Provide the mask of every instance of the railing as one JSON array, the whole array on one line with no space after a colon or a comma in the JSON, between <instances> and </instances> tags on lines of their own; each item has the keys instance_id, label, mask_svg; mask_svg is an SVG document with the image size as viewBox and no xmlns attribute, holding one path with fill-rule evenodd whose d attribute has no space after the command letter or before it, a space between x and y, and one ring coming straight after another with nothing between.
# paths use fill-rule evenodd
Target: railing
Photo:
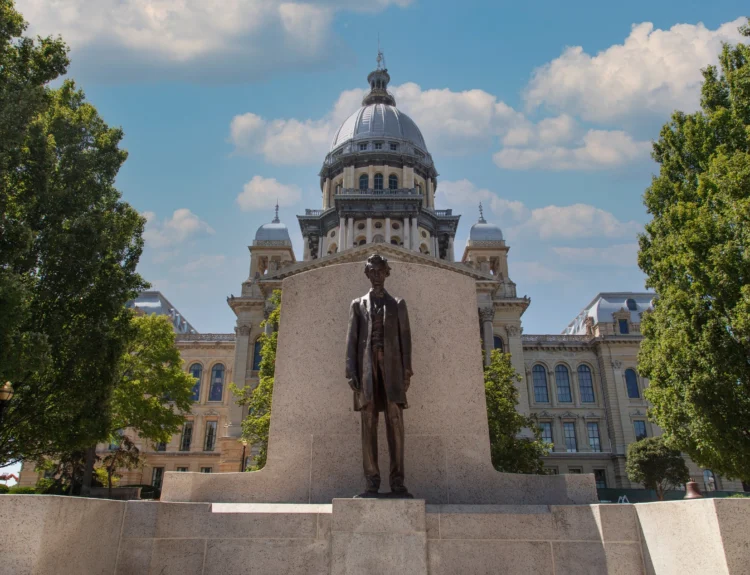
<instances>
[{"instance_id":1,"label":"railing","mask_svg":"<svg viewBox=\"0 0 750 575\"><path fill-rule=\"evenodd\" d=\"M205 334L176 334L176 341L198 341L221 342L233 342L236 338L235 334L213 333L209 333Z\"/></svg>"},{"instance_id":2,"label":"railing","mask_svg":"<svg viewBox=\"0 0 750 575\"><path fill-rule=\"evenodd\" d=\"M407 188L389 189L368 189L346 188L340 190L337 195L352 195L359 196L363 195L382 196L396 196L400 195L421 196L422 194L415 188L405 189Z\"/></svg>"},{"instance_id":3,"label":"railing","mask_svg":"<svg viewBox=\"0 0 750 575\"><path fill-rule=\"evenodd\" d=\"M292 246L291 242L286 240L253 240L253 246L268 246L272 247L277 246Z\"/></svg>"},{"instance_id":4,"label":"railing","mask_svg":"<svg viewBox=\"0 0 750 575\"><path fill-rule=\"evenodd\" d=\"M531 334L533 335L522 335L522 343L547 343L545 342L554 343L559 342L559 343L587 342L591 340L591 336L583 335L553 335L541 334L537 335Z\"/></svg>"},{"instance_id":5,"label":"railing","mask_svg":"<svg viewBox=\"0 0 750 575\"><path fill-rule=\"evenodd\" d=\"M434 214L437 216L444 216L442 217L448 216L452 216L452 209L445 209L443 210L434 210Z\"/></svg>"},{"instance_id":6,"label":"railing","mask_svg":"<svg viewBox=\"0 0 750 575\"><path fill-rule=\"evenodd\" d=\"M308 216L319 216L323 214L326 210L320 209L305 209L305 215Z\"/></svg>"}]
</instances>

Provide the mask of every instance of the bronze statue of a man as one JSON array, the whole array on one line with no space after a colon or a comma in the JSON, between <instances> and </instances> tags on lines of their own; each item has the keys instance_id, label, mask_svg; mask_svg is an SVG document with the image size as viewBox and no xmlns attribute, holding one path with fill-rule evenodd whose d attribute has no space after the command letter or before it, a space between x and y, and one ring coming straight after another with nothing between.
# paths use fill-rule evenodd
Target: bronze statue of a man
<instances>
[{"instance_id":1,"label":"bronze statue of a man","mask_svg":"<svg viewBox=\"0 0 750 575\"><path fill-rule=\"evenodd\" d=\"M346 358L346 376L354 394L354 409L361 412L361 426L363 461L366 489L362 496L377 497L381 480L378 462L377 432L379 412L385 412L386 432L390 458L389 483L393 497L411 497L404 483L404 434L403 409L408 407L406 395L413 374L411 363L411 335L406 303L403 299L392 297L384 288L384 282L391 272L387 259L376 253L368 258L364 271L372 286L369 293L352 301L349 318Z\"/></svg>"}]
</instances>

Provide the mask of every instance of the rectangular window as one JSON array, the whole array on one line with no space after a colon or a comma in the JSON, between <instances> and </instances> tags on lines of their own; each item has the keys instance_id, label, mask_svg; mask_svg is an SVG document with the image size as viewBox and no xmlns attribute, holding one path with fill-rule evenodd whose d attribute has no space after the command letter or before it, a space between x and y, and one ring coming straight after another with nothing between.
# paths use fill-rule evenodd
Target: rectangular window
<instances>
[{"instance_id":1,"label":"rectangular window","mask_svg":"<svg viewBox=\"0 0 750 575\"><path fill-rule=\"evenodd\" d=\"M382 143L378 142L374 144L374 149L377 150L381 150L383 145Z\"/></svg>"},{"instance_id":2,"label":"rectangular window","mask_svg":"<svg viewBox=\"0 0 750 575\"><path fill-rule=\"evenodd\" d=\"M201 467L201 473L212 473L212 467Z\"/></svg>"},{"instance_id":3,"label":"rectangular window","mask_svg":"<svg viewBox=\"0 0 750 575\"><path fill-rule=\"evenodd\" d=\"M629 329L628 320L624 319L620 319L619 321L618 319L620 334L629 334Z\"/></svg>"},{"instance_id":4,"label":"rectangular window","mask_svg":"<svg viewBox=\"0 0 750 575\"><path fill-rule=\"evenodd\" d=\"M607 488L606 473L604 469L595 469L594 472L595 482L597 488Z\"/></svg>"},{"instance_id":5,"label":"rectangular window","mask_svg":"<svg viewBox=\"0 0 750 575\"><path fill-rule=\"evenodd\" d=\"M213 451L215 447L216 437L217 421L208 421L206 424L206 431L204 447L204 451Z\"/></svg>"},{"instance_id":6,"label":"rectangular window","mask_svg":"<svg viewBox=\"0 0 750 575\"><path fill-rule=\"evenodd\" d=\"M163 477L164 467L154 467L152 470L152 486L157 487L155 488L161 489Z\"/></svg>"},{"instance_id":7,"label":"rectangular window","mask_svg":"<svg viewBox=\"0 0 750 575\"><path fill-rule=\"evenodd\" d=\"M633 422L636 440L640 440L646 438L647 436L646 426L646 422L642 420L636 420Z\"/></svg>"},{"instance_id":8,"label":"rectangular window","mask_svg":"<svg viewBox=\"0 0 750 575\"><path fill-rule=\"evenodd\" d=\"M193 424L192 420L184 423L184 425L180 445L180 451L189 451L190 449L192 438Z\"/></svg>"},{"instance_id":9,"label":"rectangular window","mask_svg":"<svg viewBox=\"0 0 750 575\"><path fill-rule=\"evenodd\" d=\"M390 143L390 150L393 151L397 151L398 149L398 144L396 143Z\"/></svg>"},{"instance_id":10,"label":"rectangular window","mask_svg":"<svg viewBox=\"0 0 750 575\"><path fill-rule=\"evenodd\" d=\"M176 470L178 472L186 472L188 471L188 467L177 467Z\"/></svg>"},{"instance_id":11,"label":"rectangular window","mask_svg":"<svg viewBox=\"0 0 750 575\"><path fill-rule=\"evenodd\" d=\"M360 143L359 145L359 149L360 151L364 151L367 150L367 143Z\"/></svg>"},{"instance_id":12,"label":"rectangular window","mask_svg":"<svg viewBox=\"0 0 750 575\"><path fill-rule=\"evenodd\" d=\"M571 467L568 471L569 474L582 474L582 468L575 467Z\"/></svg>"},{"instance_id":13,"label":"rectangular window","mask_svg":"<svg viewBox=\"0 0 750 575\"><path fill-rule=\"evenodd\" d=\"M156 444L156 451L160 451L162 452L166 451L166 448L167 444L163 442L161 442Z\"/></svg>"},{"instance_id":14,"label":"rectangular window","mask_svg":"<svg viewBox=\"0 0 750 575\"><path fill-rule=\"evenodd\" d=\"M551 422L540 422L539 425L541 432L542 440L551 445L553 444L553 437L552 426Z\"/></svg>"},{"instance_id":15,"label":"rectangular window","mask_svg":"<svg viewBox=\"0 0 750 575\"><path fill-rule=\"evenodd\" d=\"M588 422L587 426L589 445L592 451L597 452L601 452L600 437L599 431L599 427L598 423L594 422Z\"/></svg>"},{"instance_id":16,"label":"rectangular window","mask_svg":"<svg viewBox=\"0 0 750 575\"><path fill-rule=\"evenodd\" d=\"M577 452L577 445L575 427L575 423L571 422L564 422L563 424L566 449L567 452Z\"/></svg>"}]
</instances>

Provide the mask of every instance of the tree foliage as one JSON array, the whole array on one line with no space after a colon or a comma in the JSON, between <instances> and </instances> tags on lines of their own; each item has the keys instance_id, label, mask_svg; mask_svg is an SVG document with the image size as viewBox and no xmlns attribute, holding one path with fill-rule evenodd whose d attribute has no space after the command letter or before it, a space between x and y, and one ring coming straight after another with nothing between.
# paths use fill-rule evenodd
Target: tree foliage
<instances>
[{"instance_id":1,"label":"tree foliage","mask_svg":"<svg viewBox=\"0 0 750 575\"><path fill-rule=\"evenodd\" d=\"M73 452L106 438L109 428L109 402L119 376L119 361L133 332L124 304L146 285L135 270L142 250L143 217L121 199L113 181L127 154L119 146L123 131L108 126L72 81L65 81L59 89L49 89L48 82L66 72L68 50L60 39L23 39L25 24L10 0L0 0L0 381L11 381L16 391L0 427L0 464L47 455Z\"/></svg>"},{"instance_id":2,"label":"tree foliage","mask_svg":"<svg viewBox=\"0 0 750 575\"><path fill-rule=\"evenodd\" d=\"M250 445L259 448L258 454L254 458L253 465L248 467L249 471L259 470L265 466L267 459L267 454L271 412L279 321L281 308L281 290L275 290L270 300L274 307L267 320L261 323L261 327L267 327L270 333L265 333L260 336L261 346L261 360L259 374L259 385L254 388L239 388L233 383L230 387L238 405L248 407L248 414L242 423L242 439Z\"/></svg>"},{"instance_id":3,"label":"tree foliage","mask_svg":"<svg viewBox=\"0 0 750 575\"><path fill-rule=\"evenodd\" d=\"M627 453L626 471L629 479L634 482L643 484L645 488L655 490L660 501L664 499L664 490L672 488L677 488L689 481L689 472L684 459L679 451L668 447L663 436L642 439L630 444Z\"/></svg>"},{"instance_id":4,"label":"tree foliage","mask_svg":"<svg viewBox=\"0 0 750 575\"><path fill-rule=\"evenodd\" d=\"M122 469L132 470L142 467L143 461L140 451L130 438L123 436L117 441L117 448L108 453L102 460L102 466L95 470L100 475L99 480L102 484L108 487L110 498L112 488L116 485L120 477L118 471Z\"/></svg>"},{"instance_id":5,"label":"tree foliage","mask_svg":"<svg viewBox=\"0 0 750 575\"><path fill-rule=\"evenodd\" d=\"M645 338L639 353L640 372L651 380L646 396L653 405L650 415L664 430L668 444L689 454L696 463L730 477L750 479L750 46L724 46L720 58L720 70L712 66L705 68L700 110L692 115L676 111L654 144L653 156L661 168L643 197L652 218L640 239L639 265L647 275L647 284L659 293L654 311L644 316L641 327Z\"/></svg>"},{"instance_id":6,"label":"tree foliage","mask_svg":"<svg viewBox=\"0 0 750 575\"><path fill-rule=\"evenodd\" d=\"M129 428L135 430L140 438L149 440L155 443L169 441L172 435L179 431L192 407L192 388L196 379L183 371L181 356L175 344L175 333L167 316L153 315L136 316L132 319L135 335L128 343L119 365L120 377L114 389L110 407L112 432Z\"/></svg>"},{"instance_id":7,"label":"tree foliage","mask_svg":"<svg viewBox=\"0 0 750 575\"><path fill-rule=\"evenodd\" d=\"M541 432L534 418L520 414L517 410L518 398L517 383L521 381L521 377L512 366L510 354L503 353L499 350L492 350L491 355L491 363L484 368L485 388L491 449L492 464L498 471L516 473L526 473L545 474L542 457L548 454L550 447L541 439ZM526 430L531 430L532 438L521 437L520 434Z\"/></svg>"}]
</instances>

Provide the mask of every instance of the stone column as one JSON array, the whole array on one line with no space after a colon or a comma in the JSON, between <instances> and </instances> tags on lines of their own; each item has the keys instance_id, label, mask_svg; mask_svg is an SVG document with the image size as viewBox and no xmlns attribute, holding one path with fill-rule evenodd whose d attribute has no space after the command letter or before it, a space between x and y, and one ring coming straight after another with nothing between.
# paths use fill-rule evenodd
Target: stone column
<instances>
[{"instance_id":1,"label":"stone column","mask_svg":"<svg viewBox=\"0 0 750 575\"><path fill-rule=\"evenodd\" d=\"M411 189L415 187L414 174L414 168L409 166L404 167L404 173L403 182L402 186L407 189Z\"/></svg>"},{"instance_id":2,"label":"stone column","mask_svg":"<svg viewBox=\"0 0 750 575\"><path fill-rule=\"evenodd\" d=\"M354 218L349 216L347 223L347 249L353 247L354 237Z\"/></svg>"},{"instance_id":3,"label":"stone column","mask_svg":"<svg viewBox=\"0 0 750 575\"><path fill-rule=\"evenodd\" d=\"M234 381L239 388L243 388L245 385L247 362L250 345L251 322L246 321L242 321L238 318L238 324L235 330L236 336L234 366ZM233 401L231 401L229 409L229 423L226 429L226 436L238 438L241 434L242 408ZM194 426L193 437L197 437L197 431ZM210 390L210 380L208 386Z\"/></svg>"},{"instance_id":4,"label":"stone column","mask_svg":"<svg viewBox=\"0 0 750 575\"><path fill-rule=\"evenodd\" d=\"M345 219L342 215L340 218L339 233L338 252L344 251L345 247L344 245L346 240L346 226Z\"/></svg>"},{"instance_id":5,"label":"stone column","mask_svg":"<svg viewBox=\"0 0 750 575\"><path fill-rule=\"evenodd\" d=\"M433 182L432 178L428 178L427 181L426 199L427 205L434 207L434 199L433 195L434 193Z\"/></svg>"},{"instance_id":6,"label":"stone column","mask_svg":"<svg viewBox=\"0 0 750 575\"><path fill-rule=\"evenodd\" d=\"M366 243L372 243L373 236L372 231L372 219L373 218L369 217L366 220Z\"/></svg>"},{"instance_id":7,"label":"stone column","mask_svg":"<svg viewBox=\"0 0 750 575\"><path fill-rule=\"evenodd\" d=\"M331 182L329 178L326 178L323 188L323 209L329 208L331 204L330 200L330 196Z\"/></svg>"},{"instance_id":8,"label":"stone column","mask_svg":"<svg viewBox=\"0 0 750 575\"><path fill-rule=\"evenodd\" d=\"M390 217L386 217L385 222L385 242L386 244L390 244L391 240L391 221Z\"/></svg>"},{"instance_id":9,"label":"stone column","mask_svg":"<svg viewBox=\"0 0 750 575\"><path fill-rule=\"evenodd\" d=\"M438 258L440 257L439 250L439 244L437 236L433 236L432 239L432 245L433 243L432 252L434 256L434 257Z\"/></svg>"},{"instance_id":10,"label":"stone column","mask_svg":"<svg viewBox=\"0 0 750 575\"><path fill-rule=\"evenodd\" d=\"M306 261L310 259L309 240L308 236L303 236L303 261Z\"/></svg>"},{"instance_id":11,"label":"stone column","mask_svg":"<svg viewBox=\"0 0 750 575\"><path fill-rule=\"evenodd\" d=\"M409 220L408 216L403 219L403 234L402 232L403 240L403 247L407 249L411 249L410 242L410 231Z\"/></svg>"},{"instance_id":12,"label":"stone column","mask_svg":"<svg viewBox=\"0 0 750 575\"><path fill-rule=\"evenodd\" d=\"M491 351L494 349L493 330L492 322L494 317L495 312L494 307L485 307L479 309L479 312L482 324L482 332L484 343L484 353L485 351L484 365L489 365L491 358Z\"/></svg>"},{"instance_id":13,"label":"stone column","mask_svg":"<svg viewBox=\"0 0 750 575\"><path fill-rule=\"evenodd\" d=\"M417 216L413 216L411 220L411 229L412 239L411 243L413 251L419 251L420 241L418 224L418 220Z\"/></svg>"},{"instance_id":14,"label":"stone column","mask_svg":"<svg viewBox=\"0 0 750 575\"><path fill-rule=\"evenodd\" d=\"M319 258L323 257L324 251L324 243L325 237L321 237L319 238L318 249L318 258Z\"/></svg>"}]
</instances>

